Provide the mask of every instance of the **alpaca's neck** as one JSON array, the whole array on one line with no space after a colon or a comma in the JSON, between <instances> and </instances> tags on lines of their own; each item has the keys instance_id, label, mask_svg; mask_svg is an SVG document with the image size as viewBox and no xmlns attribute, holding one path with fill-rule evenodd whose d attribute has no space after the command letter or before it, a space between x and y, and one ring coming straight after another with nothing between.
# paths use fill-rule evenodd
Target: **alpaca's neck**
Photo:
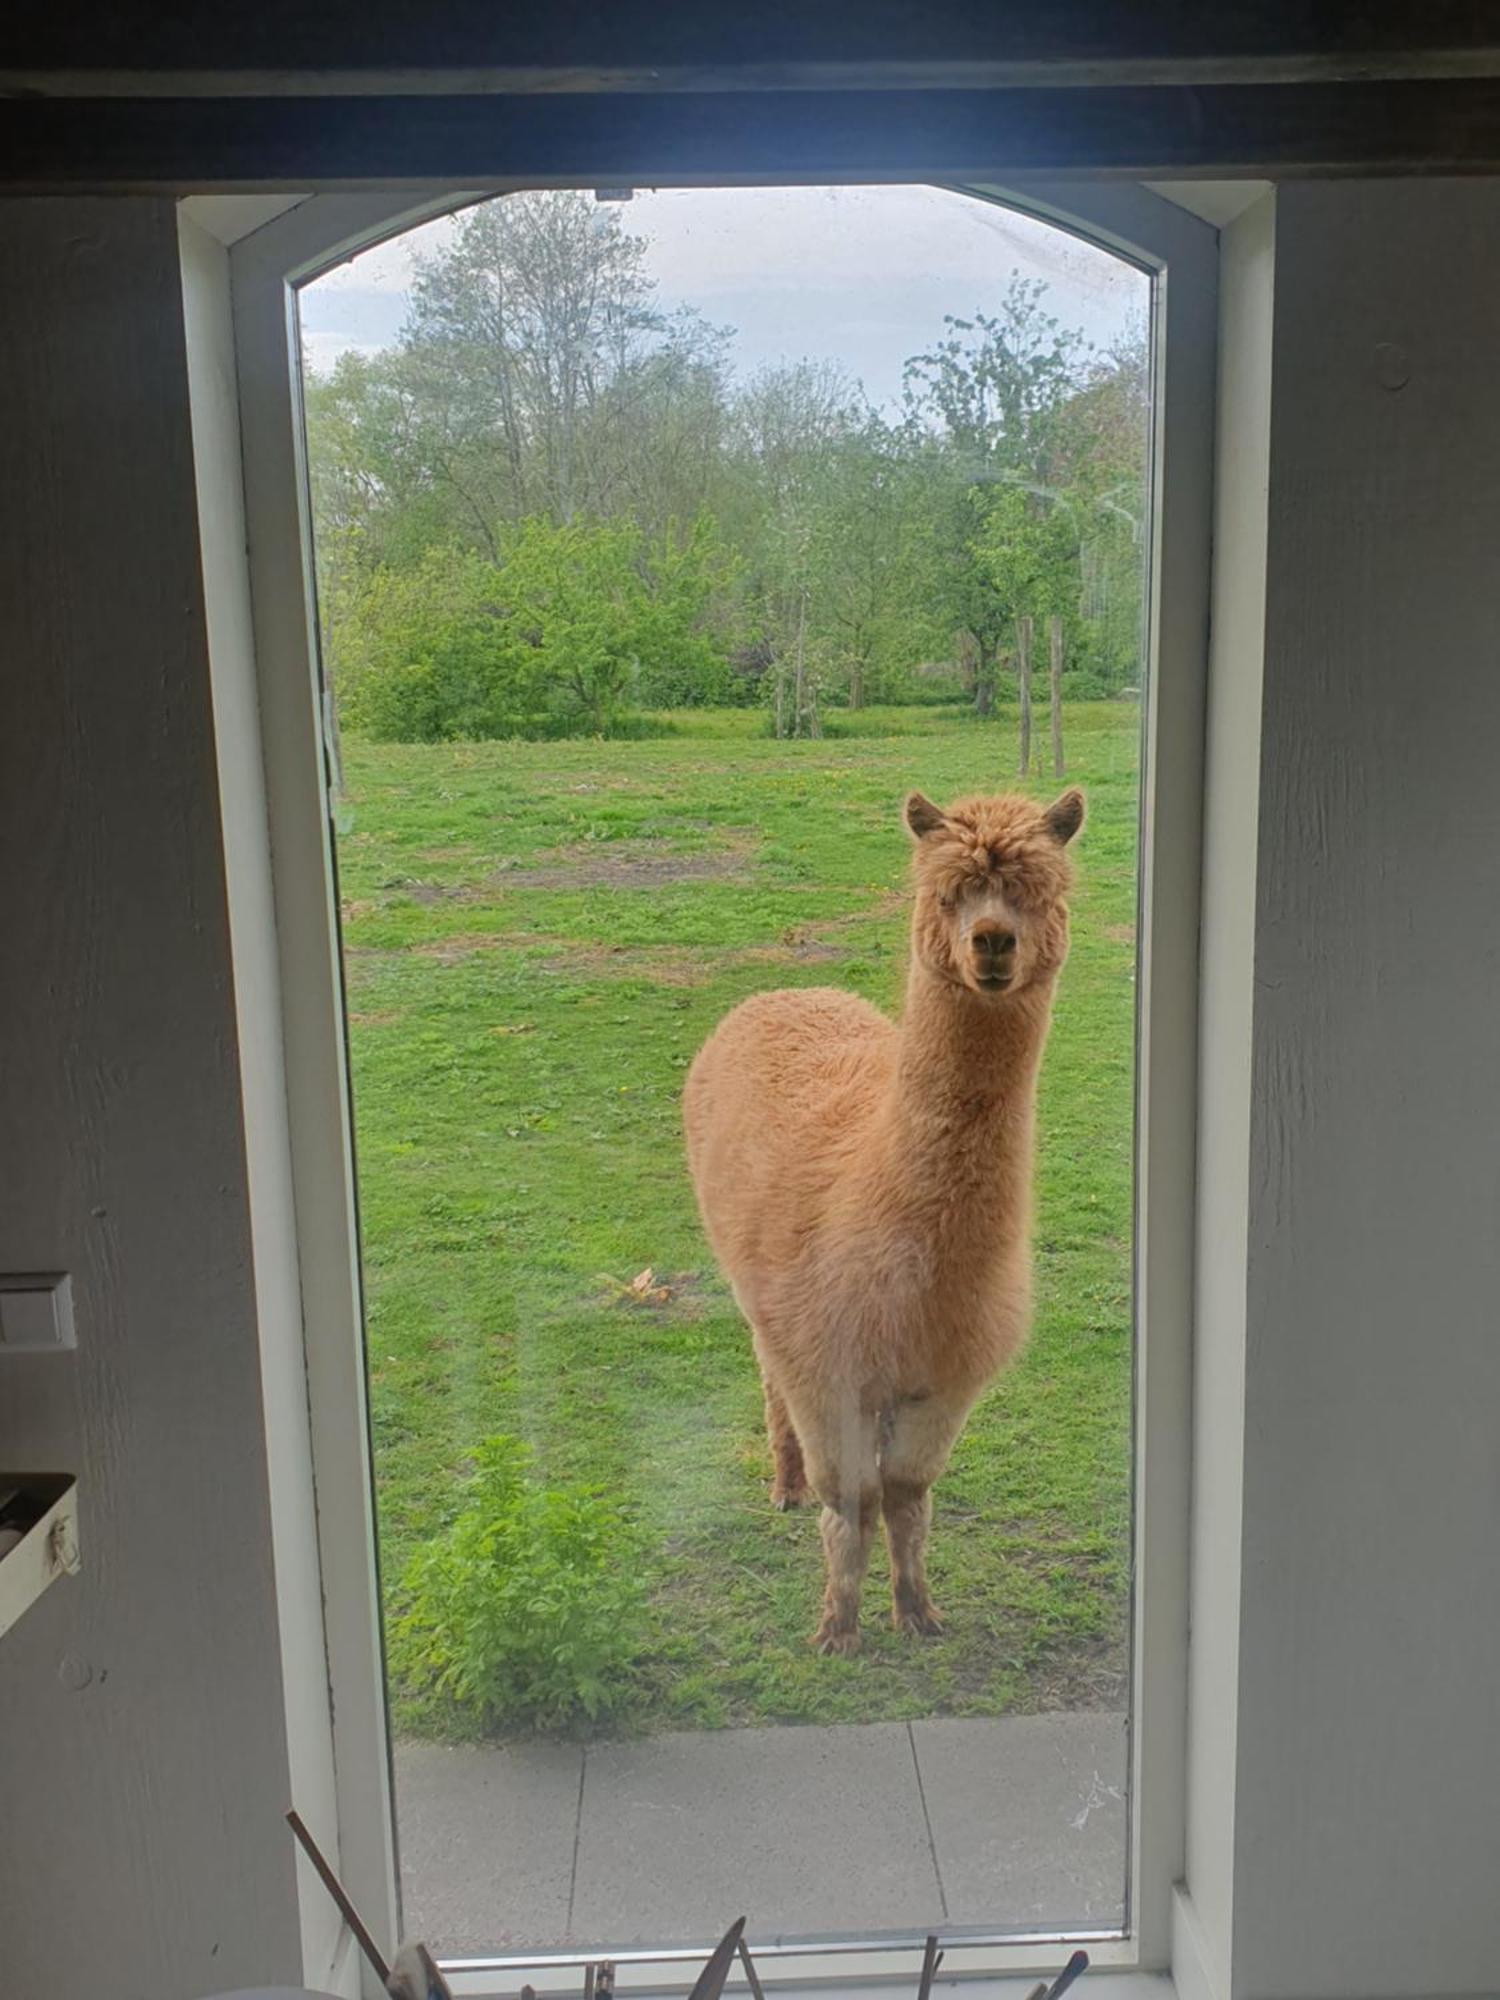
<instances>
[{"instance_id":1,"label":"alpaca's neck","mask_svg":"<svg viewBox=\"0 0 1500 2000\"><path fill-rule=\"evenodd\" d=\"M946 1233L975 1225L1004 1230L1010 1220L1023 1229L1030 1179L1036 1082L1050 1018L1052 981L1046 980L995 1004L941 979L914 960L900 1026L901 1040L888 1128L901 1179L910 1190L932 1192L932 1215Z\"/></svg>"},{"instance_id":2,"label":"alpaca's neck","mask_svg":"<svg viewBox=\"0 0 1500 2000\"><path fill-rule=\"evenodd\" d=\"M926 1127L950 1141L966 1129L997 1117L1006 1121L1031 1108L1050 1015L1051 984L1038 984L996 1003L946 981L914 961L900 1025L901 1039L896 1088L904 1123L912 1133Z\"/></svg>"}]
</instances>

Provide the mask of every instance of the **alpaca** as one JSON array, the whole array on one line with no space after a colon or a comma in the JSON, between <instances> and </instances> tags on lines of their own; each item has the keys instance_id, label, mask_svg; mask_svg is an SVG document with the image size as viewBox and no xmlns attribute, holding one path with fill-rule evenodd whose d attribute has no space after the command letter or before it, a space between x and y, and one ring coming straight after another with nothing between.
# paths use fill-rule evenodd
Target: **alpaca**
<instances>
[{"instance_id":1,"label":"alpaca","mask_svg":"<svg viewBox=\"0 0 1500 2000\"><path fill-rule=\"evenodd\" d=\"M898 1023L853 994L826 988L763 992L732 1009L701 1048L687 1077L683 1105L688 1160L707 1234L750 1328L764 1386L775 1506L792 1507L815 1493L820 1501L827 1590L815 1643L826 1654L859 1648L859 1601L877 1516L882 1514L891 1564L894 1626L912 1634L942 1631L924 1574L932 1488L979 1393L1018 1352L1027 1331L1030 1286L1029 1207L1036 1081L1068 938L1069 844L1084 821L1084 795L1073 788L1046 809L1018 796L964 799L944 811L914 792L904 808L914 847L915 900L905 1005Z\"/></svg>"}]
</instances>

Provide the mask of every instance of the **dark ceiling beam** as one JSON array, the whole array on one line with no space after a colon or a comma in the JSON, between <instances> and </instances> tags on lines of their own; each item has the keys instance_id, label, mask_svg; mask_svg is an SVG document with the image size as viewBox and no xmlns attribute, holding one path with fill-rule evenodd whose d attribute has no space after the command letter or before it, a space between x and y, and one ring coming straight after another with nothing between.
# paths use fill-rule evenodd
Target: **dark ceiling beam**
<instances>
[{"instance_id":1,"label":"dark ceiling beam","mask_svg":"<svg viewBox=\"0 0 1500 2000\"><path fill-rule=\"evenodd\" d=\"M1500 5L1494 0L1170 0L757 0L436 0L423 8L398 0L261 0L243 7L193 5L193 0L78 0L71 6L15 0L0 19L0 90L54 95L431 94L686 90L1060 87L1458 78L1500 74Z\"/></svg>"},{"instance_id":2,"label":"dark ceiling beam","mask_svg":"<svg viewBox=\"0 0 1500 2000\"><path fill-rule=\"evenodd\" d=\"M386 98L174 100L23 100L0 107L0 186L42 192L83 187L186 190L303 188L313 185L651 184L658 181L802 178L958 178L998 174L1090 172L1141 178L1295 174L1489 172L1500 170L1500 80L1440 82L931 92Z\"/></svg>"}]
</instances>

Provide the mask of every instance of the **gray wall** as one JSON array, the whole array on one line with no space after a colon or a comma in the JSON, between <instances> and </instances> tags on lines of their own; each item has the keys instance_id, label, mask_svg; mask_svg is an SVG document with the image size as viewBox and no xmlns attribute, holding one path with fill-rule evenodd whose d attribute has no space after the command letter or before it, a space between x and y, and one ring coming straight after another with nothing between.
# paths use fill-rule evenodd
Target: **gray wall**
<instances>
[{"instance_id":1,"label":"gray wall","mask_svg":"<svg viewBox=\"0 0 1500 2000\"><path fill-rule=\"evenodd\" d=\"M78 1472L84 1571L55 1585L0 1645L1 1985L8 1996L172 2000L299 1972L294 1860L282 1826L287 1777L224 880L199 567L174 206L166 200L0 202L0 862L6 966L0 985L0 1269L62 1268L75 1275L76 1355L0 1358L0 1465Z\"/></svg>"},{"instance_id":2,"label":"gray wall","mask_svg":"<svg viewBox=\"0 0 1500 2000\"><path fill-rule=\"evenodd\" d=\"M1249 1997L1496 1992L1500 1979L1500 982L1500 185L1472 182L1287 186L1277 196L1251 1119L1233 1991Z\"/></svg>"}]
</instances>

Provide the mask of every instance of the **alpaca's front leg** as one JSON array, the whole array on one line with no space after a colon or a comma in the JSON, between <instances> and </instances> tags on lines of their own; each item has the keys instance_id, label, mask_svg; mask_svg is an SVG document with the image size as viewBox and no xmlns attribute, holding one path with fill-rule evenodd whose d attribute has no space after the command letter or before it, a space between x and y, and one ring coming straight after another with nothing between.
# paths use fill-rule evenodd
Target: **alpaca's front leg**
<instances>
[{"instance_id":1,"label":"alpaca's front leg","mask_svg":"<svg viewBox=\"0 0 1500 2000\"><path fill-rule=\"evenodd\" d=\"M898 1631L930 1636L942 1634L943 1623L927 1587L924 1553L931 1519L931 1488L886 1478L882 1486L882 1507L892 1575L892 1623Z\"/></svg>"},{"instance_id":2,"label":"alpaca's front leg","mask_svg":"<svg viewBox=\"0 0 1500 2000\"><path fill-rule=\"evenodd\" d=\"M880 1502L879 1489L873 1485L823 1506L821 1529L826 1569L826 1586L822 1617L814 1641L823 1654L852 1654L859 1649L859 1606Z\"/></svg>"},{"instance_id":3,"label":"alpaca's front leg","mask_svg":"<svg viewBox=\"0 0 1500 2000\"><path fill-rule=\"evenodd\" d=\"M826 1566L826 1583L823 1614L813 1642L823 1654L852 1654L858 1650L860 1598L880 1504L875 1417L853 1410L842 1410L833 1417L798 1415L797 1428L801 1438L809 1479L822 1500L821 1532Z\"/></svg>"},{"instance_id":4,"label":"alpaca's front leg","mask_svg":"<svg viewBox=\"0 0 1500 2000\"><path fill-rule=\"evenodd\" d=\"M942 1633L942 1621L929 1593L924 1559L931 1517L931 1486L944 1468L969 1406L931 1397L897 1405L881 1455L881 1501L892 1574L892 1618L895 1629L923 1636Z\"/></svg>"}]
</instances>

